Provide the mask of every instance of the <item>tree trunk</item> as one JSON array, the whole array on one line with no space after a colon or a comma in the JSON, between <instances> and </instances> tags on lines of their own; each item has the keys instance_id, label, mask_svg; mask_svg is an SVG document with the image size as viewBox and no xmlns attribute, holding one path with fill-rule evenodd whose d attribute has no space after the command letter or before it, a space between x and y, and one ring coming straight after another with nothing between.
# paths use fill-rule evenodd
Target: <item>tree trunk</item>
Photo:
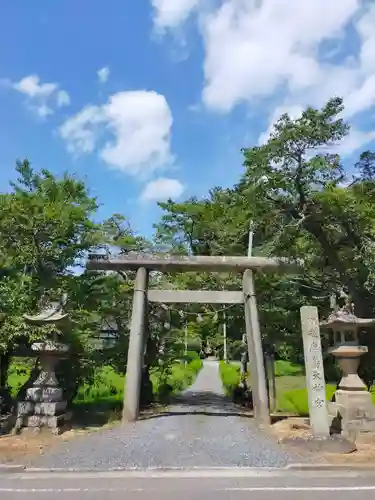
<instances>
[{"instance_id":1,"label":"tree trunk","mask_svg":"<svg viewBox=\"0 0 375 500\"><path fill-rule=\"evenodd\" d=\"M11 361L11 356L9 351L6 351L6 352L0 355L0 388L4 388L7 386L7 382L9 366Z\"/></svg>"}]
</instances>

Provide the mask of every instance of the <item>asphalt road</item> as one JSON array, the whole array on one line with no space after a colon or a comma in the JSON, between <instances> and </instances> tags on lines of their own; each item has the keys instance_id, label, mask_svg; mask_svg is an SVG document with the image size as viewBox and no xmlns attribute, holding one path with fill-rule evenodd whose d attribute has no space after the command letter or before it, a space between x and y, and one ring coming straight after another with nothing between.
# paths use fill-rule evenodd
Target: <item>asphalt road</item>
<instances>
[{"instance_id":1,"label":"asphalt road","mask_svg":"<svg viewBox=\"0 0 375 500\"><path fill-rule=\"evenodd\" d=\"M247 500L251 498L257 500L332 500L332 495L339 494L341 500L369 500L375 498L375 474L356 474L345 471L334 474L303 472L296 473L286 472L239 472L234 469L220 471L201 470L170 473L166 472L154 473L150 471L142 473L117 472L113 473L36 473L14 474L0 476L0 500L26 499L33 500L41 500L53 498L57 500L127 500L192 500Z\"/></svg>"}]
</instances>

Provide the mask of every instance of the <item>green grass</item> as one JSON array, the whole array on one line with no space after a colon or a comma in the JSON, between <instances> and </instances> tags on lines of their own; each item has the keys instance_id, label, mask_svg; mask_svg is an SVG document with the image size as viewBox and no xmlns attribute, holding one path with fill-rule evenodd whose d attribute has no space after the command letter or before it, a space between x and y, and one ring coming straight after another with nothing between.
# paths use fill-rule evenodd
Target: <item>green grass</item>
<instances>
[{"instance_id":1,"label":"green grass","mask_svg":"<svg viewBox=\"0 0 375 500\"><path fill-rule=\"evenodd\" d=\"M277 407L278 411L295 413L301 416L308 416L309 412L308 403L308 393L305 387L290 390L281 394L277 399ZM328 401L331 399L336 389L336 385L326 385L326 396Z\"/></svg>"},{"instance_id":2,"label":"green grass","mask_svg":"<svg viewBox=\"0 0 375 500\"><path fill-rule=\"evenodd\" d=\"M304 414L308 411L308 405L306 385L303 367L283 360L276 360L275 365L277 404L277 411ZM222 381L226 394L230 395L240 382L240 366L237 364L227 364L221 361L220 368L220 373ZM335 385L332 391L329 387L330 398L335 390Z\"/></svg>"},{"instance_id":3,"label":"green grass","mask_svg":"<svg viewBox=\"0 0 375 500\"><path fill-rule=\"evenodd\" d=\"M281 411L292 412L302 416L306 416L309 414L308 401L308 393L306 387L297 389L290 390L282 394L278 400L278 410ZM326 393L327 401L330 401L332 397L336 390L336 385L330 384L326 384ZM373 404L375 404L375 392L371 392Z\"/></svg>"},{"instance_id":4,"label":"green grass","mask_svg":"<svg viewBox=\"0 0 375 500\"><path fill-rule=\"evenodd\" d=\"M109 423L117 421L121 418L121 411L124 392L125 376L117 374L111 367L105 367L97 371L93 384L85 385L79 389L79 392L74 402L74 415L75 423L82 427L100 427ZM172 394L176 394L189 386L194 380L202 366L202 362L199 358L191 360L185 368L184 363L176 363L172 365L170 373L167 377L166 382L171 386ZM160 370L155 369L150 375L153 386L153 392L157 403L160 397L159 388L161 383L166 383L160 376Z\"/></svg>"},{"instance_id":5,"label":"green grass","mask_svg":"<svg viewBox=\"0 0 375 500\"><path fill-rule=\"evenodd\" d=\"M105 366L97 370L97 371L91 384L85 384L80 387L74 402L75 405L90 405L94 404L107 405L112 405L121 404L124 392L125 376L117 373L111 366ZM173 364L171 368L171 372L168 376L166 381L172 388L172 393L177 393L188 387L194 380L202 365L202 361L197 357L190 356L186 367L183 362ZM8 382L12 395L15 396L22 385L28 380L31 368L31 364L21 360L11 364L9 371ZM151 378L154 394L157 394L160 381L160 370L156 369L151 373Z\"/></svg>"},{"instance_id":6,"label":"green grass","mask_svg":"<svg viewBox=\"0 0 375 500\"><path fill-rule=\"evenodd\" d=\"M306 387L306 380L304 375L298 376L283 376L276 378L276 389L279 394L292 390L298 389L302 389Z\"/></svg>"},{"instance_id":7,"label":"green grass","mask_svg":"<svg viewBox=\"0 0 375 500\"><path fill-rule=\"evenodd\" d=\"M80 388L74 403L79 404L106 403L113 403L122 402L124 393L125 376L117 374L111 367L107 366L99 370L94 378L93 384L86 384ZM198 358L190 361L185 368L184 363L175 363L171 368L171 372L168 376L166 381L172 388L172 393L175 394L183 390L193 382L202 365L202 361ZM158 394L159 386L161 382L160 374L160 370L155 369L150 373L150 378L153 385L153 391L155 395Z\"/></svg>"},{"instance_id":8,"label":"green grass","mask_svg":"<svg viewBox=\"0 0 375 500\"><path fill-rule=\"evenodd\" d=\"M79 388L77 395L74 401L75 404L93 404L98 403L102 404L109 403L119 403L122 401L124 388L125 376L118 374L111 366L105 366L104 368L98 369L94 377L92 384L85 384Z\"/></svg>"},{"instance_id":9,"label":"green grass","mask_svg":"<svg viewBox=\"0 0 375 500\"><path fill-rule=\"evenodd\" d=\"M238 386L240 379L240 366L238 363L234 364L221 361L220 366L220 373L223 385L227 393L230 394L234 387ZM303 366L298 365L282 360L277 360L275 363L275 375L278 379L285 377L296 377L297 380L301 376L304 380L303 373L304 371Z\"/></svg>"},{"instance_id":10,"label":"green grass","mask_svg":"<svg viewBox=\"0 0 375 500\"><path fill-rule=\"evenodd\" d=\"M303 367L283 360L279 360L275 362L276 387L277 399L277 409L280 411L296 412L295 407L298 402L296 403L285 397L285 393L295 390L302 390L305 386L305 378L303 374ZM222 361L220 364L220 372L221 378L226 395L231 395L234 389L239 385L240 379L240 366L237 364L226 363Z\"/></svg>"},{"instance_id":11,"label":"green grass","mask_svg":"<svg viewBox=\"0 0 375 500\"><path fill-rule=\"evenodd\" d=\"M294 413L303 416L309 415L308 402L308 396L305 377L303 374L304 370L302 366L297 365L281 360L275 362L276 382L277 410L280 412ZM220 373L222 381L226 394L230 395L240 382L240 368L238 364L226 364L221 361L220 368ZM327 401L331 399L336 389L336 384L326 384L326 391ZM372 389L372 398L375 405L375 388Z\"/></svg>"},{"instance_id":12,"label":"green grass","mask_svg":"<svg viewBox=\"0 0 375 500\"><path fill-rule=\"evenodd\" d=\"M277 377L294 376L299 376L304 374L304 367L300 365L295 364L288 361L282 360L277 360L275 363L275 376Z\"/></svg>"}]
</instances>

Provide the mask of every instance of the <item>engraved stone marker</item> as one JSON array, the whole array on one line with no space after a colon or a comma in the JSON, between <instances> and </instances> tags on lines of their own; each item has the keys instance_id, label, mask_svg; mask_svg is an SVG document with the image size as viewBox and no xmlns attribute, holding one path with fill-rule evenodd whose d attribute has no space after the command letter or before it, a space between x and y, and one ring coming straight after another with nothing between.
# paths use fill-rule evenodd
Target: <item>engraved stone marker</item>
<instances>
[{"instance_id":1,"label":"engraved stone marker","mask_svg":"<svg viewBox=\"0 0 375 500\"><path fill-rule=\"evenodd\" d=\"M310 423L313 436L329 436L329 421L326 397L322 352L320 334L318 312L316 306L303 306L300 310L305 362L306 379L306 383L308 391L308 398L310 419Z\"/></svg>"}]
</instances>

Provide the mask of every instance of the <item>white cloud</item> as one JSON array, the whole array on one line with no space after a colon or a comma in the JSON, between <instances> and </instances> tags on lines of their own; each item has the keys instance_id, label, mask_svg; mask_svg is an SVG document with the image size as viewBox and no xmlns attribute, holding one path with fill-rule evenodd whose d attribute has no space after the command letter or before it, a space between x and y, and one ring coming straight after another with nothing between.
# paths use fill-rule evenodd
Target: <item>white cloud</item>
<instances>
[{"instance_id":1,"label":"white cloud","mask_svg":"<svg viewBox=\"0 0 375 500\"><path fill-rule=\"evenodd\" d=\"M87 106L82 110L71 118L67 119L59 129L60 135L67 143L67 150L74 154L85 153L92 153L95 148L98 135L98 126L106 121L103 110L97 106Z\"/></svg>"},{"instance_id":2,"label":"white cloud","mask_svg":"<svg viewBox=\"0 0 375 500\"><path fill-rule=\"evenodd\" d=\"M68 149L75 154L90 153L97 149L102 160L110 166L134 175L148 175L153 171L170 163L173 159L170 146L171 129L173 120L169 106L164 96L152 91L124 91L112 95L107 103L101 106L87 106L77 114L66 121L60 128L60 136L66 140ZM100 138L108 132L112 135L112 139L100 144Z\"/></svg>"},{"instance_id":3,"label":"white cloud","mask_svg":"<svg viewBox=\"0 0 375 500\"><path fill-rule=\"evenodd\" d=\"M375 106L375 4L366 0L342 0L338 1L310 0L230 0L190 2L181 2L181 14L171 13L170 5L180 5L176 0L153 1L154 6L160 4L156 19L161 25L178 29L195 8L204 47L204 70L205 80L201 98L208 109L225 113L229 112L236 106L243 103L256 107L275 101L275 108L293 109L309 105L320 106L329 98L335 95L343 96L346 104L345 118L351 118ZM270 124L279 116L271 111ZM260 138L260 142L268 135L270 128Z\"/></svg>"},{"instance_id":4,"label":"white cloud","mask_svg":"<svg viewBox=\"0 0 375 500\"><path fill-rule=\"evenodd\" d=\"M58 83L41 83L39 75L30 75L23 78L18 82L12 82L8 81L8 87L12 88L26 96L28 106L36 112L39 116L44 117L53 114L56 108L66 106L70 104L70 99L69 94L64 90L60 90Z\"/></svg>"},{"instance_id":5,"label":"white cloud","mask_svg":"<svg viewBox=\"0 0 375 500\"><path fill-rule=\"evenodd\" d=\"M31 105L31 108L35 110L35 111L41 118L45 118L53 114L53 110L51 108L44 104L41 104L36 107L33 108Z\"/></svg>"},{"instance_id":6,"label":"white cloud","mask_svg":"<svg viewBox=\"0 0 375 500\"><path fill-rule=\"evenodd\" d=\"M353 128L348 136L335 147L337 153L343 156L348 156L357 151L362 149L366 145L375 140L375 131L363 131Z\"/></svg>"},{"instance_id":7,"label":"white cloud","mask_svg":"<svg viewBox=\"0 0 375 500\"><path fill-rule=\"evenodd\" d=\"M32 98L35 97L48 97L52 95L58 89L58 85L54 83L40 83L40 78L36 75L32 75L25 77L18 82L13 85L14 89L27 95Z\"/></svg>"},{"instance_id":8,"label":"white cloud","mask_svg":"<svg viewBox=\"0 0 375 500\"><path fill-rule=\"evenodd\" d=\"M60 90L57 94L57 103L58 107L62 107L67 106L70 104L70 97L68 93L64 90Z\"/></svg>"},{"instance_id":9,"label":"white cloud","mask_svg":"<svg viewBox=\"0 0 375 500\"><path fill-rule=\"evenodd\" d=\"M317 57L317 51L323 41L340 38L346 25L358 11L361 4L360 0L342 0L338 2L326 2L326 0L272 0L255 1L243 0L227 0L204 19L202 23L202 33L204 38L206 55L204 68L206 81L203 96L204 101L208 107L223 111L229 111L237 104L244 101L252 102L256 99L267 97L283 89L289 94L305 92L312 89L316 91L335 75L336 66L325 63L320 63Z\"/></svg>"},{"instance_id":10,"label":"white cloud","mask_svg":"<svg viewBox=\"0 0 375 500\"><path fill-rule=\"evenodd\" d=\"M179 180L170 178L161 177L148 183L145 187L141 194L141 201L164 201L170 198L173 199L177 199L181 196L185 189L183 185Z\"/></svg>"},{"instance_id":11,"label":"white cloud","mask_svg":"<svg viewBox=\"0 0 375 500\"><path fill-rule=\"evenodd\" d=\"M103 67L97 71L97 75L98 77L99 83L103 83L107 82L108 79L110 74L110 69L107 67Z\"/></svg>"},{"instance_id":12,"label":"white cloud","mask_svg":"<svg viewBox=\"0 0 375 500\"><path fill-rule=\"evenodd\" d=\"M152 5L155 12L154 23L156 27L162 30L169 28L175 28L187 20L190 15L199 4L199 0L152 0Z\"/></svg>"}]
</instances>

